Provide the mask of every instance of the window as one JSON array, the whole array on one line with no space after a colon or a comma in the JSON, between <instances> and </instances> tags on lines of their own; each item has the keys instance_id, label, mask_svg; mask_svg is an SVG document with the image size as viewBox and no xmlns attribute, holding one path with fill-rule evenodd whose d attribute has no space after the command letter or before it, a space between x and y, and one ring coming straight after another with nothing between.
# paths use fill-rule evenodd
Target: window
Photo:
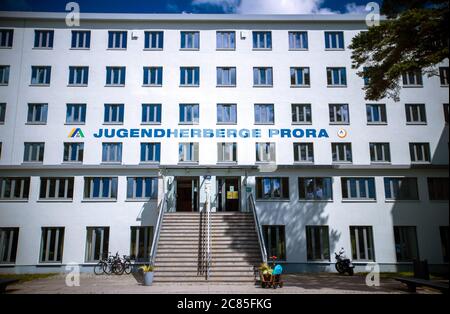
<instances>
[{"instance_id":1,"label":"window","mask_svg":"<svg viewBox=\"0 0 450 314\"><path fill-rule=\"evenodd\" d=\"M343 200L375 200L376 198L375 186L375 182L374 178L341 178L342 190L342 194Z\"/></svg>"},{"instance_id":2,"label":"window","mask_svg":"<svg viewBox=\"0 0 450 314\"><path fill-rule=\"evenodd\" d=\"M362 261L375 261L373 238L372 226L350 226L350 232L352 252L352 256L353 260Z\"/></svg>"},{"instance_id":3,"label":"window","mask_svg":"<svg viewBox=\"0 0 450 314\"><path fill-rule=\"evenodd\" d=\"M427 178L429 197L430 200L444 200L448 201L449 199L449 177L445 178L441 177L443 178Z\"/></svg>"},{"instance_id":4,"label":"window","mask_svg":"<svg viewBox=\"0 0 450 314\"><path fill-rule=\"evenodd\" d=\"M299 178L299 196L300 200L305 200L326 201L330 201L333 199L332 186L332 177L309 177L311 178L305 177L307 178Z\"/></svg>"},{"instance_id":5,"label":"window","mask_svg":"<svg viewBox=\"0 0 450 314\"><path fill-rule=\"evenodd\" d=\"M86 104L67 104L66 107L66 123L69 124L84 124L86 121Z\"/></svg>"},{"instance_id":6,"label":"window","mask_svg":"<svg viewBox=\"0 0 450 314\"><path fill-rule=\"evenodd\" d=\"M125 67L113 67L109 66L107 67L106 68L106 85L109 86L121 86L125 85L126 69Z\"/></svg>"},{"instance_id":7,"label":"window","mask_svg":"<svg viewBox=\"0 0 450 314\"><path fill-rule=\"evenodd\" d=\"M449 226L441 226L440 229L441 245L442 249L443 261L447 263L449 262L450 245L449 238Z\"/></svg>"},{"instance_id":8,"label":"window","mask_svg":"<svg viewBox=\"0 0 450 314\"><path fill-rule=\"evenodd\" d=\"M16 260L17 250L18 246L18 242L19 228L0 228L0 264L14 264Z\"/></svg>"},{"instance_id":9,"label":"window","mask_svg":"<svg viewBox=\"0 0 450 314\"><path fill-rule=\"evenodd\" d=\"M389 178L384 178L385 196L386 200L419 200L418 187L417 178L391 178L387 177Z\"/></svg>"},{"instance_id":10,"label":"window","mask_svg":"<svg viewBox=\"0 0 450 314\"><path fill-rule=\"evenodd\" d=\"M450 123L449 122L449 104L447 103L448 104L443 104L444 118L446 124ZM1 117L0 120L1 122Z\"/></svg>"},{"instance_id":11,"label":"window","mask_svg":"<svg viewBox=\"0 0 450 314\"><path fill-rule=\"evenodd\" d=\"M44 145L46 145L42 142L28 142L24 143L24 162L43 162L44 152Z\"/></svg>"},{"instance_id":12,"label":"window","mask_svg":"<svg viewBox=\"0 0 450 314\"><path fill-rule=\"evenodd\" d=\"M144 47L145 49L162 50L163 48L164 36L164 32L160 31L145 31L145 40Z\"/></svg>"},{"instance_id":13,"label":"window","mask_svg":"<svg viewBox=\"0 0 450 314\"><path fill-rule=\"evenodd\" d=\"M426 117L425 104L407 104L405 105L406 115L406 119L408 124L426 124L427 120Z\"/></svg>"},{"instance_id":14,"label":"window","mask_svg":"<svg viewBox=\"0 0 450 314\"><path fill-rule=\"evenodd\" d=\"M429 143L409 143L410 151L411 162L420 163L428 163L431 161L430 152L430 148Z\"/></svg>"},{"instance_id":15,"label":"window","mask_svg":"<svg viewBox=\"0 0 450 314\"><path fill-rule=\"evenodd\" d=\"M234 50L236 47L235 36L235 32L233 31L219 31L217 32L216 33L216 46L217 50Z\"/></svg>"},{"instance_id":16,"label":"window","mask_svg":"<svg viewBox=\"0 0 450 314\"><path fill-rule=\"evenodd\" d=\"M439 70L440 78L440 82L441 86L448 86L449 84L449 67L440 67Z\"/></svg>"},{"instance_id":17,"label":"window","mask_svg":"<svg viewBox=\"0 0 450 314\"><path fill-rule=\"evenodd\" d=\"M352 152L351 143L332 143L332 161L334 162L338 162L351 163L352 161Z\"/></svg>"},{"instance_id":18,"label":"window","mask_svg":"<svg viewBox=\"0 0 450 314\"><path fill-rule=\"evenodd\" d=\"M86 247L85 258L85 262L96 262L102 259L106 259L108 257L109 245L109 227L87 227Z\"/></svg>"},{"instance_id":19,"label":"window","mask_svg":"<svg viewBox=\"0 0 450 314\"><path fill-rule=\"evenodd\" d=\"M9 81L9 78L10 66L2 65L0 65L0 85L8 85Z\"/></svg>"},{"instance_id":20,"label":"window","mask_svg":"<svg viewBox=\"0 0 450 314\"><path fill-rule=\"evenodd\" d=\"M127 31L108 31L108 49L126 49L127 47Z\"/></svg>"},{"instance_id":21,"label":"window","mask_svg":"<svg viewBox=\"0 0 450 314\"><path fill-rule=\"evenodd\" d=\"M142 123L149 124L154 124L161 123L161 104L142 104Z\"/></svg>"},{"instance_id":22,"label":"window","mask_svg":"<svg viewBox=\"0 0 450 314\"><path fill-rule=\"evenodd\" d=\"M273 124L274 122L274 105L272 104L255 104L255 124Z\"/></svg>"},{"instance_id":23,"label":"window","mask_svg":"<svg viewBox=\"0 0 450 314\"><path fill-rule=\"evenodd\" d=\"M325 32L325 47L326 49L335 50L344 50L344 33L342 32Z\"/></svg>"},{"instance_id":24,"label":"window","mask_svg":"<svg viewBox=\"0 0 450 314\"><path fill-rule=\"evenodd\" d=\"M65 227L43 227L42 230L41 242L40 259L40 263L61 263L62 261L64 242L64 237Z\"/></svg>"},{"instance_id":25,"label":"window","mask_svg":"<svg viewBox=\"0 0 450 314\"><path fill-rule=\"evenodd\" d=\"M422 78L422 74L420 70L415 70L417 71L409 71L407 72L402 74L403 87L404 86L408 86L413 87L418 86L422 86L423 84Z\"/></svg>"},{"instance_id":26,"label":"window","mask_svg":"<svg viewBox=\"0 0 450 314\"><path fill-rule=\"evenodd\" d=\"M189 124L198 123L199 121L199 105L197 104L180 104L179 109L180 107L179 117L180 123L183 124Z\"/></svg>"},{"instance_id":27,"label":"window","mask_svg":"<svg viewBox=\"0 0 450 314\"><path fill-rule=\"evenodd\" d=\"M254 31L253 34L253 49L257 49L268 50L272 48L272 41L271 32L265 31L264 32Z\"/></svg>"},{"instance_id":28,"label":"window","mask_svg":"<svg viewBox=\"0 0 450 314\"><path fill-rule=\"evenodd\" d=\"M349 124L350 121L349 116L349 108L348 104L329 104L329 111L330 123L333 124Z\"/></svg>"},{"instance_id":29,"label":"window","mask_svg":"<svg viewBox=\"0 0 450 314\"><path fill-rule=\"evenodd\" d=\"M263 229L264 241L266 246L267 256L276 256L278 260L286 260L286 249L285 230L285 226L263 225Z\"/></svg>"},{"instance_id":30,"label":"window","mask_svg":"<svg viewBox=\"0 0 450 314\"><path fill-rule=\"evenodd\" d=\"M265 142L263 143L256 143L255 148L256 146L256 161L259 162L275 162L275 143L271 143Z\"/></svg>"},{"instance_id":31,"label":"window","mask_svg":"<svg viewBox=\"0 0 450 314\"><path fill-rule=\"evenodd\" d=\"M387 123L387 119L386 108L385 104L366 104L366 106L367 120L368 124L385 124Z\"/></svg>"},{"instance_id":32,"label":"window","mask_svg":"<svg viewBox=\"0 0 450 314\"><path fill-rule=\"evenodd\" d=\"M199 158L199 147L198 143L180 143L179 146L179 162L198 162Z\"/></svg>"},{"instance_id":33,"label":"window","mask_svg":"<svg viewBox=\"0 0 450 314\"><path fill-rule=\"evenodd\" d=\"M121 162L122 160L122 143L102 143L102 162Z\"/></svg>"},{"instance_id":34,"label":"window","mask_svg":"<svg viewBox=\"0 0 450 314\"><path fill-rule=\"evenodd\" d=\"M236 124L237 122L237 105L235 104L217 104L217 123L220 124Z\"/></svg>"},{"instance_id":35,"label":"window","mask_svg":"<svg viewBox=\"0 0 450 314\"><path fill-rule=\"evenodd\" d=\"M140 160L142 162L159 162L160 160L160 156L161 144L159 143L141 143Z\"/></svg>"},{"instance_id":36,"label":"window","mask_svg":"<svg viewBox=\"0 0 450 314\"><path fill-rule=\"evenodd\" d=\"M122 124L124 120L124 105L122 104L105 104L104 107L105 111L104 112L104 123L115 124Z\"/></svg>"},{"instance_id":37,"label":"window","mask_svg":"<svg viewBox=\"0 0 450 314\"><path fill-rule=\"evenodd\" d=\"M395 247L396 253L397 262L409 262L415 260L419 257L418 248L417 236L416 231L416 226L394 226Z\"/></svg>"},{"instance_id":38,"label":"window","mask_svg":"<svg viewBox=\"0 0 450 314\"><path fill-rule=\"evenodd\" d=\"M292 50L307 50L308 48L308 37L307 32L303 31L299 31L301 32L289 32L289 49Z\"/></svg>"},{"instance_id":39,"label":"window","mask_svg":"<svg viewBox=\"0 0 450 314\"><path fill-rule=\"evenodd\" d=\"M32 66L31 86L32 85L48 85L50 84L51 74L51 66Z\"/></svg>"},{"instance_id":40,"label":"window","mask_svg":"<svg viewBox=\"0 0 450 314\"><path fill-rule=\"evenodd\" d=\"M313 143L295 143L293 144L294 150L294 161L297 162L302 162L313 163L314 161L314 156Z\"/></svg>"},{"instance_id":41,"label":"window","mask_svg":"<svg viewBox=\"0 0 450 314\"><path fill-rule=\"evenodd\" d=\"M370 85L370 79L368 74L369 70L369 68L367 67L363 67L363 74L364 86L366 86L366 87Z\"/></svg>"},{"instance_id":42,"label":"window","mask_svg":"<svg viewBox=\"0 0 450 314\"><path fill-rule=\"evenodd\" d=\"M148 86L162 86L163 72L163 68L161 67L144 67L143 70L143 85Z\"/></svg>"},{"instance_id":43,"label":"window","mask_svg":"<svg viewBox=\"0 0 450 314\"><path fill-rule=\"evenodd\" d=\"M0 48L11 48L13 44L13 38L14 30L10 29L0 29Z\"/></svg>"},{"instance_id":44,"label":"window","mask_svg":"<svg viewBox=\"0 0 450 314\"><path fill-rule=\"evenodd\" d=\"M42 200L71 200L73 197L74 182L74 178L59 178L41 177L40 182L40 191L39 198Z\"/></svg>"},{"instance_id":45,"label":"window","mask_svg":"<svg viewBox=\"0 0 450 314\"><path fill-rule=\"evenodd\" d=\"M53 48L54 31L52 30L35 30L34 48Z\"/></svg>"},{"instance_id":46,"label":"window","mask_svg":"<svg viewBox=\"0 0 450 314\"><path fill-rule=\"evenodd\" d=\"M46 124L47 120L48 104L28 104L27 123L32 124Z\"/></svg>"},{"instance_id":47,"label":"window","mask_svg":"<svg viewBox=\"0 0 450 314\"><path fill-rule=\"evenodd\" d=\"M158 193L158 178L154 177L127 177L127 199L157 199Z\"/></svg>"},{"instance_id":48,"label":"window","mask_svg":"<svg viewBox=\"0 0 450 314\"><path fill-rule=\"evenodd\" d=\"M6 103L0 103L0 124L1 124L5 123L6 111Z\"/></svg>"},{"instance_id":49,"label":"window","mask_svg":"<svg viewBox=\"0 0 450 314\"><path fill-rule=\"evenodd\" d=\"M135 260L137 262L148 262L150 255L153 236L153 227L149 226L143 226L145 227L139 226L141 227L131 227L131 235L130 252L130 256L131 260Z\"/></svg>"},{"instance_id":50,"label":"window","mask_svg":"<svg viewBox=\"0 0 450 314\"><path fill-rule=\"evenodd\" d=\"M199 67L181 67L180 70L180 86L199 86Z\"/></svg>"},{"instance_id":51,"label":"window","mask_svg":"<svg viewBox=\"0 0 450 314\"><path fill-rule=\"evenodd\" d=\"M346 68L342 67L334 67L332 68L328 67L327 70L327 82L328 86L345 86L347 85L346 74Z\"/></svg>"},{"instance_id":52,"label":"window","mask_svg":"<svg viewBox=\"0 0 450 314\"><path fill-rule=\"evenodd\" d=\"M289 177L256 177L256 199L261 200L289 200Z\"/></svg>"},{"instance_id":53,"label":"window","mask_svg":"<svg viewBox=\"0 0 450 314\"><path fill-rule=\"evenodd\" d=\"M91 32L89 31L72 31L71 46L72 49L90 49Z\"/></svg>"},{"instance_id":54,"label":"window","mask_svg":"<svg viewBox=\"0 0 450 314\"><path fill-rule=\"evenodd\" d=\"M70 66L69 69L69 85L76 86L86 86L88 83L88 79L89 67L85 66Z\"/></svg>"},{"instance_id":55,"label":"window","mask_svg":"<svg viewBox=\"0 0 450 314\"><path fill-rule=\"evenodd\" d=\"M27 200L29 196L30 181L30 177L4 177L0 179L0 200Z\"/></svg>"},{"instance_id":56,"label":"window","mask_svg":"<svg viewBox=\"0 0 450 314\"><path fill-rule=\"evenodd\" d=\"M272 86L273 84L273 76L272 74L273 72L271 67L256 67L253 69L254 79L254 86Z\"/></svg>"},{"instance_id":57,"label":"window","mask_svg":"<svg viewBox=\"0 0 450 314\"><path fill-rule=\"evenodd\" d=\"M384 163L391 162L390 150L390 146L389 143L369 143L370 153L371 162L376 163Z\"/></svg>"},{"instance_id":58,"label":"window","mask_svg":"<svg viewBox=\"0 0 450 314\"><path fill-rule=\"evenodd\" d=\"M301 86L306 87L310 86L310 68L308 67L290 67L290 72L291 86L295 86L297 87Z\"/></svg>"},{"instance_id":59,"label":"window","mask_svg":"<svg viewBox=\"0 0 450 314\"><path fill-rule=\"evenodd\" d=\"M200 43L199 32L197 31L189 32L183 31L179 34L181 34L181 49L192 50L198 50L199 48Z\"/></svg>"},{"instance_id":60,"label":"window","mask_svg":"<svg viewBox=\"0 0 450 314\"><path fill-rule=\"evenodd\" d=\"M237 160L237 143L217 143L218 155L218 162L236 162Z\"/></svg>"},{"instance_id":61,"label":"window","mask_svg":"<svg viewBox=\"0 0 450 314\"><path fill-rule=\"evenodd\" d=\"M217 67L217 86L236 86L236 68L234 67Z\"/></svg>"},{"instance_id":62,"label":"window","mask_svg":"<svg viewBox=\"0 0 450 314\"><path fill-rule=\"evenodd\" d=\"M83 161L84 149L84 143L79 143L71 142L69 143L64 143L63 161L66 162L81 162Z\"/></svg>"},{"instance_id":63,"label":"window","mask_svg":"<svg viewBox=\"0 0 450 314\"><path fill-rule=\"evenodd\" d=\"M328 226L306 226L307 255L307 261L330 261L329 235Z\"/></svg>"},{"instance_id":64,"label":"window","mask_svg":"<svg viewBox=\"0 0 450 314\"><path fill-rule=\"evenodd\" d=\"M117 197L117 177L85 177L84 192L84 199L106 199L115 200Z\"/></svg>"},{"instance_id":65,"label":"window","mask_svg":"<svg viewBox=\"0 0 450 314\"><path fill-rule=\"evenodd\" d=\"M312 113L311 104L293 104L291 105L292 111L292 123L295 124L311 124L312 122Z\"/></svg>"}]
</instances>

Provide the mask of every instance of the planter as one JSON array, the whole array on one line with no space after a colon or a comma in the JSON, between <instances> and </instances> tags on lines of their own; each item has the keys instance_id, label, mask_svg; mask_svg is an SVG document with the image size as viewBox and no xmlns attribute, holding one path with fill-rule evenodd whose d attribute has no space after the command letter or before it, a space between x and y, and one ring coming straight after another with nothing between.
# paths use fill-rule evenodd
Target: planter
<instances>
[{"instance_id":1,"label":"planter","mask_svg":"<svg viewBox=\"0 0 450 314\"><path fill-rule=\"evenodd\" d=\"M154 273L152 272L144 272L144 285L147 286L151 286L153 281Z\"/></svg>"}]
</instances>

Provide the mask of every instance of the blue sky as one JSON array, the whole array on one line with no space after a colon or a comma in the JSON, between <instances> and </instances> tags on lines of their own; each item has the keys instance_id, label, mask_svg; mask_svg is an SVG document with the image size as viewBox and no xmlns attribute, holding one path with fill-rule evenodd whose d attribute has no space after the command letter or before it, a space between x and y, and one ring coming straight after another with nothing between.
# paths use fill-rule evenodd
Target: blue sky
<instances>
[{"instance_id":1,"label":"blue sky","mask_svg":"<svg viewBox=\"0 0 450 314\"><path fill-rule=\"evenodd\" d=\"M363 13L366 3L371 1L351 0L74 0L80 5L81 13L86 12L121 13L179 13L183 12L190 13L223 13L256 14L272 13L279 14L300 14L343 13ZM64 12L66 3L70 2L70 0L0 0L0 11L33 11Z\"/></svg>"}]
</instances>

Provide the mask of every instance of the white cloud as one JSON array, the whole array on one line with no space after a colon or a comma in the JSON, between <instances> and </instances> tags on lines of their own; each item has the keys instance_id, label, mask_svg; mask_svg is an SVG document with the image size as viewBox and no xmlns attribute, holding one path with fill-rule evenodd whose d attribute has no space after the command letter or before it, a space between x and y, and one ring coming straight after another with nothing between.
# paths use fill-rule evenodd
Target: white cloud
<instances>
[{"instance_id":1,"label":"white cloud","mask_svg":"<svg viewBox=\"0 0 450 314\"><path fill-rule=\"evenodd\" d=\"M325 14L336 13L329 9L321 7L323 0L242 0L236 11L241 14Z\"/></svg>"},{"instance_id":2,"label":"white cloud","mask_svg":"<svg viewBox=\"0 0 450 314\"><path fill-rule=\"evenodd\" d=\"M207 5L214 6L222 8L224 12L229 12L233 13L236 12L237 8L239 5L239 0L193 0L192 3L193 6L203 6Z\"/></svg>"},{"instance_id":3,"label":"white cloud","mask_svg":"<svg viewBox=\"0 0 450 314\"><path fill-rule=\"evenodd\" d=\"M354 3L349 3L345 5L345 7L346 13L355 14L366 14L369 12L365 10L366 6L364 5L357 5Z\"/></svg>"}]
</instances>

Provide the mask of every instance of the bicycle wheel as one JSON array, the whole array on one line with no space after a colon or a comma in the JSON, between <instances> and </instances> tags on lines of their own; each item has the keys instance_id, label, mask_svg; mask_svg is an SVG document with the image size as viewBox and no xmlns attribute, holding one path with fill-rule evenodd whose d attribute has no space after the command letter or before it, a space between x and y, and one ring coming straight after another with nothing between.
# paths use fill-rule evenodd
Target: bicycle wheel
<instances>
[{"instance_id":1,"label":"bicycle wheel","mask_svg":"<svg viewBox=\"0 0 450 314\"><path fill-rule=\"evenodd\" d=\"M113 263L112 268L112 272L117 275L121 275L123 274L125 269L123 264L121 262L117 261L118 262Z\"/></svg>"},{"instance_id":2,"label":"bicycle wheel","mask_svg":"<svg viewBox=\"0 0 450 314\"><path fill-rule=\"evenodd\" d=\"M105 274L110 275L112 272L112 264L110 263L104 263L103 266L103 270Z\"/></svg>"},{"instance_id":3,"label":"bicycle wheel","mask_svg":"<svg viewBox=\"0 0 450 314\"><path fill-rule=\"evenodd\" d=\"M130 261L126 261L124 264L124 272L127 274L131 274L132 270L132 266Z\"/></svg>"},{"instance_id":4,"label":"bicycle wheel","mask_svg":"<svg viewBox=\"0 0 450 314\"><path fill-rule=\"evenodd\" d=\"M96 275L100 275L104 273L104 263L103 261L99 261L94 267L94 272Z\"/></svg>"}]
</instances>

